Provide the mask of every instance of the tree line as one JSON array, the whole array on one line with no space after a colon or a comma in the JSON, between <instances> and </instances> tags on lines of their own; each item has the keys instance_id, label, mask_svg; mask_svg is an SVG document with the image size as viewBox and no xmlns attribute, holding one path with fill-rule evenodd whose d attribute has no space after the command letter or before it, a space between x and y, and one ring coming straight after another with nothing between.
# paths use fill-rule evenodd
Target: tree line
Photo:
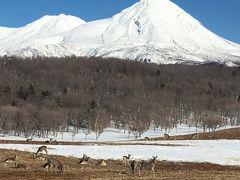
<instances>
[{"instance_id":1,"label":"tree line","mask_svg":"<svg viewBox=\"0 0 240 180\"><path fill-rule=\"evenodd\" d=\"M214 130L227 124L239 125L240 121L240 67L229 67L217 64L193 65L159 65L151 63L114 59L74 57L62 58L49 58L23 59L2 57L0 61L0 127L2 133L14 132L15 135L34 135L45 138L51 132L65 132L74 127L75 134L82 129L86 135L94 131L97 139L106 127L113 126L119 129L123 129L132 134L137 138L152 125L156 128L160 128L166 131L182 123L206 130Z\"/></svg>"}]
</instances>

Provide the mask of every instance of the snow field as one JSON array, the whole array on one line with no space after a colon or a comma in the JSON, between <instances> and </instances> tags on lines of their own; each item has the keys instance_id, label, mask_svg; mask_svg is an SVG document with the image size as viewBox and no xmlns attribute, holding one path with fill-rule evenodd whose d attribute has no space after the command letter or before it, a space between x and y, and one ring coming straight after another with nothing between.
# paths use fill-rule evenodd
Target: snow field
<instances>
[{"instance_id":1,"label":"snow field","mask_svg":"<svg viewBox=\"0 0 240 180\"><path fill-rule=\"evenodd\" d=\"M219 164L224 165L240 165L240 157L239 153L240 149L240 140L218 140L203 141L162 141L146 142L149 144L144 145L98 145L94 144L90 145L48 145L49 154L54 155L58 155L78 157L80 158L84 154L96 159L108 159L121 160L123 155L132 154L134 159L139 159L144 160L149 159L153 156L158 156L158 160L178 161L191 162L206 162ZM36 152L39 145L31 145L9 144L1 144L0 147L2 149L6 149L19 150L31 152ZM179 145L181 146L171 146L151 145L148 143L171 144Z\"/></svg>"}]
</instances>

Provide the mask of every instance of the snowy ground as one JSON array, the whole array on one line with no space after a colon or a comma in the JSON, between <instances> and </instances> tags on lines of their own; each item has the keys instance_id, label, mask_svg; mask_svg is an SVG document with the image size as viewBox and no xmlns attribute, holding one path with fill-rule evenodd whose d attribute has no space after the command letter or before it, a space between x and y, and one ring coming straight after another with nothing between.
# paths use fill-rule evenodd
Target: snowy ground
<instances>
[{"instance_id":1,"label":"snowy ground","mask_svg":"<svg viewBox=\"0 0 240 180\"><path fill-rule=\"evenodd\" d=\"M127 130L126 130L125 134L123 130L119 130L112 128L108 128L106 129L105 129L103 133L102 133L97 141L99 142L104 141L119 141L134 140L134 138L133 133L129 135ZM67 132L63 133L63 135L60 133L56 136L49 136L49 138L40 138L34 137L34 141L42 141L49 140L50 137L54 138L58 141L75 141L73 142L81 141L85 141L85 135L82 131L78 131L80 132L74 136L74 140L72 137L72 133L71 132ZM190 129L188 125L180 125L176 128L172 129L168 132L167 132L170 136L177 135L183 135L190 134L198 132L203 132L203 130L198 128L197 131L195 127L191 127ZM162 136L166 133L164 130L156 129L155 132L153 128L149 128L151 129L143 134L142 134L141 138L148 137L152 138L155 137L164 137ZM24 137L19 137L8 135L5 137L0 137L0 140L26 140L26 138ZM86 141L90 142L94 142L96 141L96 137L94 133L90 133L87 137ZM222 129L229 128L234 128L229 126L227 127L220 128Z\"/></svg>"},{"instance_id":2,"label":"snowy ground","mask_svg":"<svg viewBox=\"0 0 240 180\"><path fill-rule=\"evenodd\" d=\"M77 157L82 157L83 153L88 155L93 158L100 159L121 159L123 155L132 154L134 159L148 159L156 155L158 156L158 160L183 161L190 162L207 162L220 164L225 165L240 165L240 140L217 140L203 141L163 141L147 142L145 143L162 144L168 144L185 145L183 146L172 146L150 145L89 145L76 145L72 146L66 145L49 145L49 154L56 155L72 156ZM32 152L36 152L39 145L2 144L0 146L1 149L10 149L27 151Z\"/></svg>"},{"instance_id":3,"label":"snowy ground","mask_svg":"<svg viewBox=\"0 0 240 180\"><path fill-rule=\"evenodd\" d=\"M157 154L159 160L179 161L194 162L207 162L225 165L240 165L240 140L206 140L192 141L188 140L184 141L140 141L146 145L138 145L139 142L135 141L128 142L127 140L133 140L134 138L132 134L128 135L128 132L124 133L123 131L111 128L107 128L98 140L99 142L104 141L116 141L117 145L108 145L94 144L95 140L95 134L88 135L87 140L93 144L85 145L48 145L49 150L49 154L58 155L81 157L84 153L93 158L100 159L121 159L123 155L132 154L134 159L148 159ZM32 152L36 152L39 145L4 144L0 144L0 149L14 149ZM190 128L186 125L181 125L167 133L171 135L178 135L195 133L196 131L195 127ZM152 128L141 136L143 137L161 137L166 132L156 128L155 132ZM72 132L64 133L63 136L59 133L57 137L52 137L60 141L72 141ZM82 131L74 136L74 141L85 141L85 135ZM25 137L20 137L8 136L6 137L1 137L0 139L19 140L25 140ZM34 140L47 140L47 138L38 138L34 137ZM178 145L176 146L162 146L162 144ZM198 128L197 132L202 132L202 130ZM227 129L232 127L223 127ZM130 142L132 144L125 145Z\"/></svg>"}]
</instances>

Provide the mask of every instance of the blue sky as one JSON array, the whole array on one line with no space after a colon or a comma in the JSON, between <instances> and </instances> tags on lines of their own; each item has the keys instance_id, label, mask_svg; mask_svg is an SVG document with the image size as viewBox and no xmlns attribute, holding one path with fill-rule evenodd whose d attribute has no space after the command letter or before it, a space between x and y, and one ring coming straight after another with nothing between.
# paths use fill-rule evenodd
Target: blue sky
<instances>
[{"instance_id":1,"label":"blue sky","mask_svg":"<svg viewBox=\"0 0 240 180\"><path fill-rule=\"evenodd\" d=\"M27 24L45 15L55 15L63 13L72 15L77 16L87 21L88 21L110 17L115 14L124 9L137 2L139 0L0 0L0 26L15 27L19 27ZM240 0L171 0L189 13L200 21L204 25L212 31L223 37L238 43L240 43Z\"/></svg>"}]
</instances>

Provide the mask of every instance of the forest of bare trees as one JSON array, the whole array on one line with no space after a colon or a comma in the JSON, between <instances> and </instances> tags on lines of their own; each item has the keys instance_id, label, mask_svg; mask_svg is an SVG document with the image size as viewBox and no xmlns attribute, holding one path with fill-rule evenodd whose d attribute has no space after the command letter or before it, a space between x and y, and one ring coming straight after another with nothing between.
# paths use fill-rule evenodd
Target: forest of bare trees
<instances>
[{"instance_id":1,"label":"forest of bare trees","mask_svg":"<svg viewBox=\"0 0 240 180\"><path fill-rule=\"evenodd\" d=\"M33 134L40 137L46 137L49 132L64 132L72 128L77 132L82 129L86 135L94 131L97 139L106 127L113 126L119 129L123 129L132 134L137 138L152 125L156 128L160 128L166 131L170 128L176 127L179 123L186 123L192 126L206 130L214 130L227 124L240 125L240 67L227 67L223 65L211 64L194 66L184 65L159 65L148 63L114 59L88 58L80 58L72 57L59 59L55 58L44 59L44 58L29 59L5 58L0 58L0 133L7 133L11 131L16 135L28 136Z\"/></svg>"}]
</instances>

